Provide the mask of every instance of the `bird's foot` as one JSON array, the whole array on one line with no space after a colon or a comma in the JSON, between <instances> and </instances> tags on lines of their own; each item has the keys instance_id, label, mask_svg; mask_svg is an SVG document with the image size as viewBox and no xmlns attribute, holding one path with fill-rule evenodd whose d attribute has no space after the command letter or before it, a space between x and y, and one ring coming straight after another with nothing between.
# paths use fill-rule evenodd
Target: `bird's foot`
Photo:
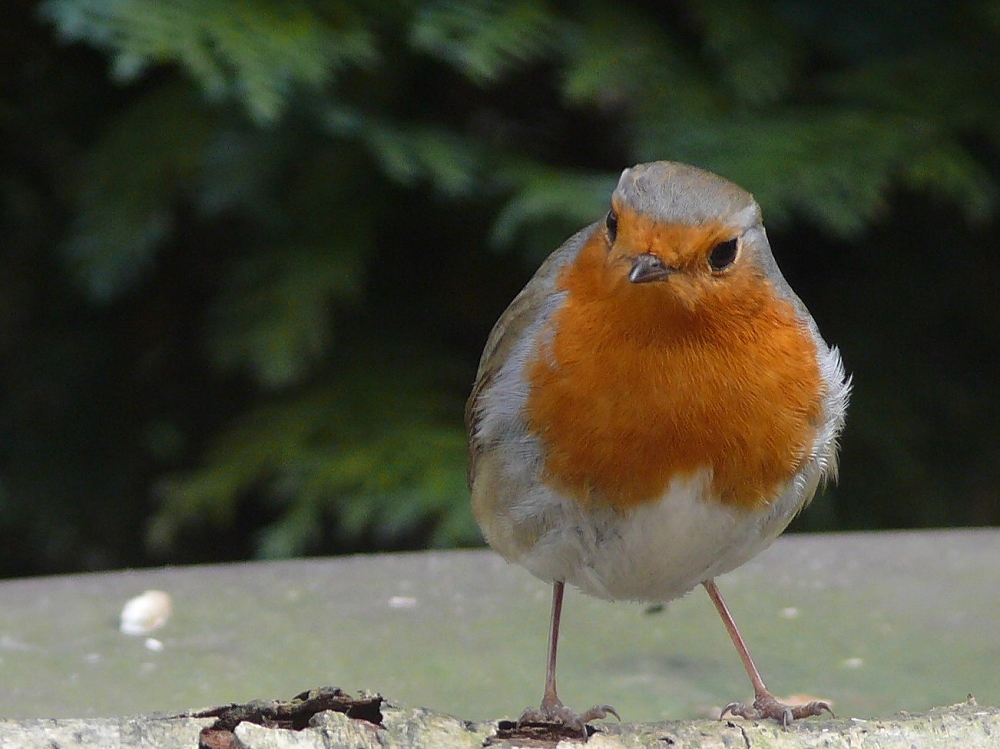
<instances>
[{"instance_id":1,"label":"bird's foot","mask_svg":"<svg viewBox=\"0 0 1000 749\"><path fill-rule=\"evenodd\" d=\"M720 715L720 720L728 714L753 720L770 719L780 722L784 728L788 728L792 721L812 716L818 716L826 712L834 716L833 710L827 702L821 701L814 701L800 705L788 705L779 701L768 692L757 696L752 704L744 703L731 703L724 708Z\"/></svg>"},{"instance_id":2,"label":"bird's foot","mask_svg":"<svg viewBox=\"0 0 1000 749\"><path fill-rule=\"evenodd\" d=\"M577 713L558 701L545 702L538 708L527 708L517 720L517 728L528 724L539 725L551 725L565 728L585 738L587 734L587 724L592 721L604 719L613 714L620 722L620 716L614 708L608 705L597 705L582 713Z\"/></svg>"}]
</instances>

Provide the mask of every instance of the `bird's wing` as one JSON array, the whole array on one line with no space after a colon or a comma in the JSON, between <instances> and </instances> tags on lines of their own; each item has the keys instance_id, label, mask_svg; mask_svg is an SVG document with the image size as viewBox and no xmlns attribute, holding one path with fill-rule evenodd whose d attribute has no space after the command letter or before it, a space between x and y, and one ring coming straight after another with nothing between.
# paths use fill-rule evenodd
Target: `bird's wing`
<instances>
[{"instance_id":1,"label":"bird's wing","mask_svg":"<svg viewBox=\"0 0 1000 749\"><path fill-rule=\"evenodd\" d=\"M546 306L551 306L552 296L555 292L559 273L563 266L574 258L600 222L596 222L572 236L545 260L531 279L511 303L494 326L486 342L479 366L475 383L465 408L465 422L469 438L469 455L468 478L471 487L475 474L476 462L485 449L480 433L481 398L505 363L509 361L512 351L525 337L538 329L547 315Z\"/></svg>"}]
</instances>

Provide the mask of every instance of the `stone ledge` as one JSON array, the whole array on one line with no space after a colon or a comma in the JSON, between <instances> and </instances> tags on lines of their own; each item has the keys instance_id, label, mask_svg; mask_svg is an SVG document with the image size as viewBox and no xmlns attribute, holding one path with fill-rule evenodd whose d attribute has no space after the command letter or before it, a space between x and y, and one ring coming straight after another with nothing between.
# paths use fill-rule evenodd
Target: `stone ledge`
<instances>
[{"instance_id":1,"label":"stone ledge","mask_svg":"<svg viewBox=\"0 0 1000 749\"><path fill-rule=\"evenodd\" d=\"M196 711L181 715L157 715L102 719L36 719L0 721L0 746L21 749L195 749L475 749L495 747L583 746L583 740L556 736L543 730L521 734L499 731L498 721L476 723L421 708L409 708L369 693L353 699L340 690L325 688L297 696L289 702L257 702ZM996 748L1000 734L1000 708L979 706L971 697L967 702L918 714L903 713L888 719L864 720L845 718L800 721L787 730L768 722L695 720L642 723L599 723L585 744L596 749L638 748L774 749L871 747L881 749ZM301 729L280 726L294 724L315 709ZM332 709L320 709L331 699L336 703Z\"/></svg>"}]
</instances>

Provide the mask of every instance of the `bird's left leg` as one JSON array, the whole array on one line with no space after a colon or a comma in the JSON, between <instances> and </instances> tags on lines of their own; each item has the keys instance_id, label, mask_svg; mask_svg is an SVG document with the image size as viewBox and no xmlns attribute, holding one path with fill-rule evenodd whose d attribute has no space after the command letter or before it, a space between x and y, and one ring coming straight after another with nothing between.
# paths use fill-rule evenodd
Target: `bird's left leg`
<instances>
[{"instance_id":1,"label":"bird's left leg","mask_svg":"<svg viewBox=\"0 0 1000 749\"><path fill-rule=\"evenodd\" d=\"M787 705L777 700L766 687L741 635L714 581L710 580L702 582L718 612L738 652L752 684L756 696L752 703L731 703L722 710L720 719L728 714L749 719L772 719L778 721L786 728L795 720L828 712L833 716L833 711L828 703L821 701L815 701L802 705Z\"/></svg>"}]
</instances>

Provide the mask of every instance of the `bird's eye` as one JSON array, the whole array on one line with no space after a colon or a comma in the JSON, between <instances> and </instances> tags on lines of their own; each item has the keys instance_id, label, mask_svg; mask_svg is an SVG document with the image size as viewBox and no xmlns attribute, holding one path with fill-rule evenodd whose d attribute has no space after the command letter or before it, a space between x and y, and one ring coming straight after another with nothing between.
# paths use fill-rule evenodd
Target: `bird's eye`
<instances>
[{"instance_id":1,"label":"bird's eye","mask_svg":"<svg viewBox=\"0 0 1000 749\"><path fill-rule=\"evenodd\" d=\"M713 271L723 271L735 262L738 252L738 238L733 238L722 242L715 245L708 257L708 263Z\"/></svg>"},{"instance_id":2,"label":"bird's eye","mask_svg":"<svg viewBox=\"0 0 1000 749\"><path fill-rule=\"evenodd\" d=\"M610 244L614 244L617 235L618 225L618 216L612 209L607 215L605 223L606 223L607 232Z\"/></svg>"}]
</instances>

